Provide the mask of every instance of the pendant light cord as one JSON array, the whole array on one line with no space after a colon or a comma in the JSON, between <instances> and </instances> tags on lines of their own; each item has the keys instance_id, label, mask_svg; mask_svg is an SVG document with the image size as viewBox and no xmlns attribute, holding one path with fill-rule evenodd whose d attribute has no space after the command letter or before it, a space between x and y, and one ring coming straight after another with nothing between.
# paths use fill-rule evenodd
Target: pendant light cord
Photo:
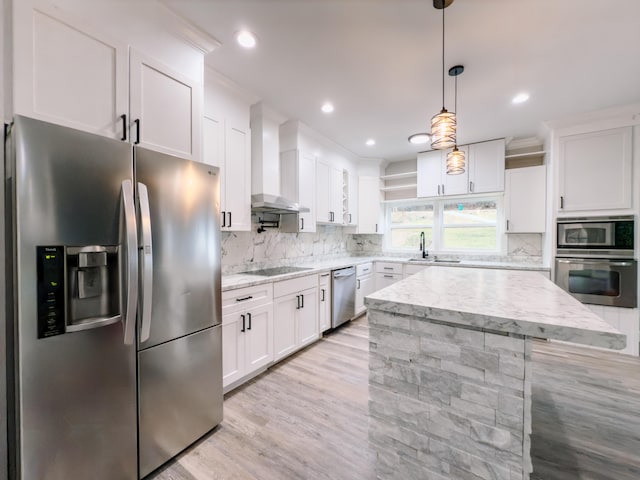
<instances>
[{"instance_id":1,"label":"pendant light cord","mask_svg":"<svg viewBox=\"0 0 640 480\"><path fill-rule=\"evenodd\" d=\"M442 106L442 110L445 110L445 68L445 8L445 4L446 0L443 0L442 17Z\"/></svg>"},{"instance_id":2,"label":"pendant light cord","mask_svg":"<svg viewBox=\"0 0 640 480\"><path fill-rule=\"evenodd\" d=\"M457 111L457 82L458 74L456 74L455 77L455 85L454 106L454 112L457 116L458 109Z\"/></svg>"}]
</instances>

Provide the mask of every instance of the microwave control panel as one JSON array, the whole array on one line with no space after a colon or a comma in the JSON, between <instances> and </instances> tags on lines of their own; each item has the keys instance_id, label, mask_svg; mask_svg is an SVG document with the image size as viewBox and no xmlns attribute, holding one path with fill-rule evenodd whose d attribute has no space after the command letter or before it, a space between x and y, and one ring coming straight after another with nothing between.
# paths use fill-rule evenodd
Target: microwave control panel
<instances>
[{"instance_id":1,"label":"microwave control panel","mask_svg":"<svg viewBox=\"0 0 640 480\"><path fill-rule=\"evenodd\" d=\"M41 339L65 333L65 290L64 285L65 275L64 246L37 246L37 338Z\"/></svg>"}]
</instances>

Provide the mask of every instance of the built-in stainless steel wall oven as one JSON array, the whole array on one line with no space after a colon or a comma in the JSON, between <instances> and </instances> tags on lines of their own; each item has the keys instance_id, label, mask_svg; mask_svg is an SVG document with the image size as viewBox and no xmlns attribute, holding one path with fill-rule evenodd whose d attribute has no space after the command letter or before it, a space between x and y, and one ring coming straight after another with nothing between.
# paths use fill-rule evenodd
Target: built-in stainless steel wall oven
<instances>
[{"instance_id":1,"label":"built-in stainless steel wall oven","mask_svg":"<svg viewBox=\"0 0 640 480\"><path fill-rule=\"evenodd\" d=\"M618 216L616 217L593 217L563 218L557 220L557 247L555 267L555 283L583 303L622 307L636 308L637 304L637 263L634 246L635 232L635 220L633 216Z\"/></svg>"}]
</instances>

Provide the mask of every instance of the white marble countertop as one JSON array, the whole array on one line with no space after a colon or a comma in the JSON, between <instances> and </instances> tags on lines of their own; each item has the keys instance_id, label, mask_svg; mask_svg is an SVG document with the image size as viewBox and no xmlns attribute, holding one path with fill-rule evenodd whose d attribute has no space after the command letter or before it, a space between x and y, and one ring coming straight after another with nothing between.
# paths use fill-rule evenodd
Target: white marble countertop
<instances>
[{"instance_id":1,"label":"white marble countertop","mask_svg":"<svg viewBox=\"0 0 640 480\"><path fill-rule=\"evenodd\" d=\"M222 275L222 291L231 290L266 283L300 277L312 274L320 274L331 270L375 261L384 262L392 262L424 266L451 267L464 267L494 269L547 271L551 268L536 264L505 262L464 260L459 263L449 263L445 261L410 261L408 257L391 257L379 256L375 257L351 256L328 260L318 261L312 258L299 260L294 266L308 268L310 270L273 276L265 276L253 275L249 272Z\"/></svg>"},{"instance_id":2,"label":"white marble countertop","mask_svg":"<svg viewBox=\"0 0 640 480\"><path fill-rule=\"evenodd\" d=\"M521 271L474 268L442 268L429 268L366 297L365 304L369 309L420 317L455 324L542 338L562 340L622 350L626 344L626 336L606 323L577 300L538 273Z\"/></svg>"}]
</instances>

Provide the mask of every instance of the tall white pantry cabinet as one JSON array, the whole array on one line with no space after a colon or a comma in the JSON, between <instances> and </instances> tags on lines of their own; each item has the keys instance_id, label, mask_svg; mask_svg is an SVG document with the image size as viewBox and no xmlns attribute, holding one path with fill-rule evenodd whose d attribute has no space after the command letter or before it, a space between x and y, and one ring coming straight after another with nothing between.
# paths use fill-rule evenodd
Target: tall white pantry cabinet
<instances>
[{"instance_id":1,"label":"tall white pantry cabinet","mask_svg":"<svg viewBox=\"0 0 640 480\"><path fill-rule=\"evenodd\" d=\"M165 24L153 24L165 9L159 3L152 6L135 4L125 12L105 0L82 2L78 0L58 0L54 3L41 0L23 0L13 3L13 52L14 60L13 99L14 113L141 145L147 148L200 161L202 94L203 51L196 49L178 37L168 39ZM144 29L145 39L132 33Z\"/></svg>"}]
</instances>

